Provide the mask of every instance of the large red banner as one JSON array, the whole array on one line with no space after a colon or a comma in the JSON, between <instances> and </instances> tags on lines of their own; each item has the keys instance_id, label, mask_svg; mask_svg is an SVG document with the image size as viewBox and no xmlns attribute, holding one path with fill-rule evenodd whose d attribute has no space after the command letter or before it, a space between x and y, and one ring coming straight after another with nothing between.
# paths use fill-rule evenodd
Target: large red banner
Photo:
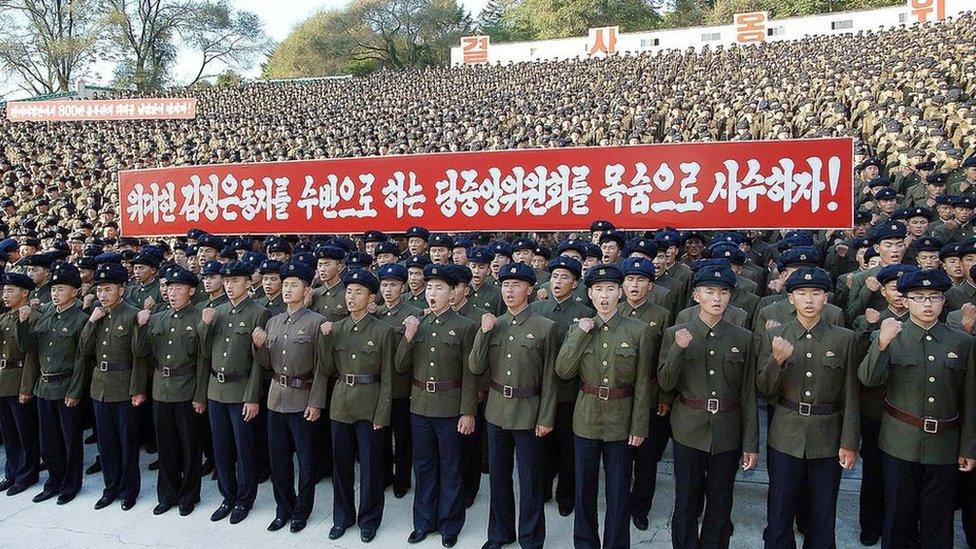
<instances>
[{"instance_id":1,"label":"large red banner","mask_svg":"<svg viewBox=\"0 0 976 549\"><path fill-rule=\"evenodd\" d=\"M7 119L12 122L41 121L93 121L116 120L167 119L193 119L196 115L196 98L138 98L136 99L33 101L11 102L6 105Z\"/></svg>"},{"instance_id":2,"label":"large red banner","mask_svg":"<svg viewBox=\"0 0 976 549\"><path fill-rule=\"evenodd\" d=\"M434 231L545 231L585 229L594 219L607 219L624 229L654 229L668 226L687 229L851 228L853 215L852 142L851 138L799 140L670 144L611 147L565 148L391 156L326 160L174 167L120 172L121 231L130 236L177 235L195 227L217 234L281 234L356 233L372 229L397 232L418 224Z\"/></svg>"}]
</instances>

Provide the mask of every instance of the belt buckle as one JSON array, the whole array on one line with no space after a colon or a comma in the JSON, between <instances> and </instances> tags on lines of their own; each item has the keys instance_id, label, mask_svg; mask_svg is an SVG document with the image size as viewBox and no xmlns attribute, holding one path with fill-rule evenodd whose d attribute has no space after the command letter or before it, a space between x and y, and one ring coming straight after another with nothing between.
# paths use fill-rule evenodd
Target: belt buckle
<instances>
[{"instance_id":1,"label":"belt buckle","mask_svg":"<svg viewBox=\"0 0 976 549\"><path fill-rule=\"evenodd\" d=\"M45 373L41 373L41 381L45 383L49 383L51 381L50 376L50 374Z\"/></svg>"},{"instance_id":2,"label":"belt buckle","mask_svg":"<svg viewBox=\"0 0 976 549\"><path fill-rule=\"evenodd\" d=\"M799 415L804 416L810 416L812 411L812 405L809 403L805 403L801 402L798 407L798 411Z\"/></svg>"},{"instance_id":3,"label":"belt buckle","mask_svg":"<svg viewBox=\"0 0 976 549\"><path fill-rule=\"evenodd\" d=\"M217 381L220 383L225 383L225 376L223 372L217 372L216 377Z\"/></svg>"},{"instance_id":4,"label":"belt buckle","mask_svg":"<svg viewBox=\"0 0 976 549\"><path fill-rule=\"evenodd\" d=\"M0 358L0 370L2 370L6 369L7 365L7 359L5 358Z\"/></svg>"},{"instance_id":5,"label":"belt buckle","mask_svg":"<svg viewBox=\"0 0 976 549\"><path fill-rule=\"evenodd\" d=\"M349 386L354 386L355 384L355 374L345 374L345 384Z\"/></svg>"},{"instance_id":6,"label":"belt buckle","mask_svg":"<svg viewBox=\"0 0 976 549\"><path fill-rule=\"evenodd\" d=\"M514 387L509 385L504 385L502 389L502 393L504 398L508 398L509 399L513 398L514 394Z\"/></svg>"},{"instance_id":7,"label":"belt buckle","mask_svg":"<svg viewBox=\"0 0 976 549\"><path fill-rule=\"evenodd\" d=\"M706 402L706 410L713 414L717 414L719 411L720 404L718 399L710 398Z\"/></svg>"},{"instance_id":8,"label":"belt buckle","mask_svg":"<svg viewBox=\"0 0 976 549\"><path fill-rule=\"evenodd\" d=\"M605 401L609 400L610 394L610 388L606 386L598 386L597 397L601 400Z\"/></svg>"},{"instance_id":9,"label":"belt buckle","mask_svg":"<svg viewBox=\"0 0 976 549\"><path fill-rule=\"evenodd\" d=\"M923 418L923 431L927 433L934 434L938 434L939 421L935 419L929 418Z\"/></svg>"},{"instance_id":10,"label":"belt buckle","mask_svg":"<svg viewBox=\"0 0 976 549\"><path fill-rule=\"evenodd\" d=\"M431 380L429 380L425 382L425 391L428 393L435 393L436 391L436 382Z\"/></svg>"},{"instance_id":11,"label":"belt buckle","mask_svg":"<svg viewBox=\"0 0 976 549\"><path fill-rule=\"evenodd\" d=\"M165 366L161 368L161 370L163 377L171 377L171 371L170 367L166 366Z\"/></svg>"},{"instance_id":12,"label":"belt buckle","mask_svg":"<svg viewBox=\"0 0 976 549\"><path fill-rule=\"evenodd\" d=\"M108 362L103 360L104 361L99 361L99 370L102 372L107 372L108 370Z\"/></svg>"},{"instance_id":13,"label":"belt buckle","mask_svg":"<svg viewBox=\"0 0 976 549\"><path fill-rule=\"evenodd\" d=\"M288 384L287 375L282 374L278 376L278 383L284 387L288 387Z\"/></svg>"}]
</instances>

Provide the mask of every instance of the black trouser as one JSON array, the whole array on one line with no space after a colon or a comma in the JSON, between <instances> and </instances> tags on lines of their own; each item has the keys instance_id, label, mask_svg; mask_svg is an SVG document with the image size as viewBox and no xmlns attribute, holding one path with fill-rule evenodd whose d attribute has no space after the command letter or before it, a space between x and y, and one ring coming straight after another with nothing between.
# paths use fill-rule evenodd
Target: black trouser
<instances>
[{"instance_id":1,"label":"black trouser","mask_svg":"<svg viewBox=\"0 0 976 549\"><path fill-rule=\"evenodd\" d=\"M197 429L198 421L191 402L165 402L155 401L153 407L153 417L156 431L159 465L157 487L158 503L185 507L193 506L200 501L201 477L201 454Z\"/></svg>"},{"instance_id":2,"label":"black trouser","mask_svg":"<svg viewBox=\"0 0 976 549\"><path fill-rule=\"evenodd\" d=\"M358 522L361 532L375 532L381 523L384 507L382 449L383 439L381 430L375 430L371 421L357 421L351 424L333 420L331 429L334 458L334 468L332 478L334 496L333 521L335 526L347 528ZM357 451L359 456L360 474L360 501L357 518L354 484L355 474L354 468Z\"/></svg>"},{"instance_id":3,"label":"black trouser","mask_svg":"<svg viewBox=\"0 0 976 549\"><path fill-rule=\"evenodd\" d=\"M409 397L392 399L391 408L390 425L384 429L384 486L392 485L395 492L405 492L409 490L411 485L411 424L410 401Z\"/></svg>"},{"instance_id":4,"label":"black trouser","mask_svg":"<svg viewBox=\"0 0 976 549\"><path fill-rule=\"evenodd\" d=\"M156 452L157 448L157 439L155 430L153 406L154 404L151 394L147 393L145 401L140 406L135 408L134 418L136 422L138 435L138 445L145 448L148 453ZM150 378L150 387L152 382Z\"/></svg>"},{"instance_id":5,"label":"black trouser","mask_svg":"<svg viewBox=\"0 0 976 549\"><path fill-rule=\"evenodd\" d=\"M953 524L958 466L954 463L942 465L925 465L896 458L882 451L881 456L884 479L885 517L882 546L887 549L917 547L934 549L952 547L954 534ZM917 541L913 543L914 532L918 532Z\"/></svg>"},{"instance_id":6,"label":"black trouser","mask_svg":"<svg viewBox=\"0 0 976 549\"><path fill-rule=\"evenodd\" d=\"M535 435L534 429L518 430L509 430L487 423L488 436L490 495L488 541L494 544L503 544L516 542L516 511L514 498L513 473L517 463L519 486L518 524L517 539L523 549L543 547L545 537L545 519L543 498L541 493L543 477L543 440Z\"/></svg>"},{"instance_id":7,"label":"black trouser","mask_svg":"<svg viewBox=\"0 0 976 549\"><path fill-rule=\"evenodd\" d=\"M842 469L836 457L813 459L800 459L768 446L768 458L770 479L767 494L767 526L764 532L765 548L770 549L792 549L796 547L793 525L800 499L806 499L809 520L804 535L804 547L812 549L831 549L835 547L836 506Z\"/></svg>"},{"instance_id":8,"label":"black trouser","mask_svg":"<svg viewBox=\"0 0 976 549\"><path fill-rule=\"evenodd\" d=\"M866 417L862 413L860 422L861 442L860 450L862 475L859 498L859 523L862 534L868 537L880 538L883 528L885 512L881 459L881 452L878 446L878 439L880 431L880 422Z\"/></svg>"},{"instance_id":9,"label":"black trouser","mask_svg":"<svg viewBox=\"0 0 976 549\"><path fill-rule=\"evenodd\" d=\"M734 450L713 454L683 445L673 440L675 487L676 494L671 526L673 547L678 549L728 548L732 525L730 518L733 502L734 483L742 452ZM699 520L704 509L704 514L699 532Z\"/></svg>"},{"instance_id":10,"label":"black trouser","mask_svg":"<svg viewBox=\"0 0 976 549\"><path fill-rule=\"evenodd\" d=\"M484 473L484 456L486 436L485 401L481 401L478 406L478 410L475 420L475 430L470 434L462 437L462 458L461 463L462 473L463 495L466 506L470 506L476 498L480 488L482 474Z\"/></svg>"},{"instance_id":11,"label":"black trouser","mask_svg":"<svg viewBox=\"0 0 976 549\"><path fill-rule=\"evenodd\" d=\"M69 407L65 405L64 399L49 399L38 398L37 403L40 422L40 452L48 471L48 479L44 486L44 491L57 491L60 495L75 496L81 489L83 473L83 436L82 421L83 411L80 406Z\"/></svg>"},{"instance_id":12,"label":"black trouser","mask_svg":"<svg viewBox=\"0 0 976 549\"><path fill-rule=\"evenodd\" d=\"M38 482L39 472L40 450L38 436L38 419L36 405L33 399L24 404L19 403L19 395L0 397L0 429L3 433L5 454L5 478L13 481L15 486L30 486Z\"/></svg>"},{"instance_id":13,"label":"black trouser","mask_svg":"<svg viewBox=\"0 0 976 549\"><path fill-rule=\"evenodd\" d=\"M576 499L574 521L574 544L576 548L611 549L622 549L630 546L629 511L629 493L632 475L633 451L627 440L608 442L574 436L574 447L576 462ZM600 542L597 507L599 487L599 475L601 458L604 464L606 509L602 547Z\"/></svg>"},{"instance_id":14,"label":"black trouser","mask_svg":"<svg viewBox=\"0 0 976 549\"><path fill-rule=\"evenodd\" d=\"M671 428L669 416L658 416L656 410L652 410L650 416L649 434L642 444L634 449L634 459L633 485L630 495L631 508L630 512L633 517L647 518L651 509L656 488L657 467L662 457L671 436Z\"/></svg>"},{"instance_id":15,"label":"black trouser","mask_svg":"<svg viewBox=\"0 0 976 549\"><path fill-rule=\"evenodd\" d=\"M229 506L250 509L253 505L257 490L257 468L256 435L253 422L245 422L242 413L244 403L222 403L209 399L208 409L213 439L214 457L218 481L218 488L223 498L222 503Z\"/></svg>"},{"instance_id":16,"label":"black trouser","mask_svg":"<svg viewBox=\"0 0 976 549\"><path fill-rule=\"evenodd\" d=\"M558 402L556 408L554 429L544 440L545 456L548 474L544 479L543 496L547 501L552 495L552 486L556 485L555 499L560 509L570 509L574 507L575 495L574 450L573 417L576 399L566 402Z\"/></svg>"},{"instance_id":17,"label":"black trouser","mask_svg":"<svg viewBox=\"0 0 976 549\"><path fill-rule=\"evenodd\" d=\"M268 410L268 447L274 496L277 505L276 518L307 521L313 508L316 479L314 468L314 449L312 443L313 423L304 418L304 412L282 413ZM298 463L298 490L296 495L295 483L294 460L296 455Z\"/></svg>"},{"instance_id":18,"label":"black trouser","mask_svg":"<svg viewBox=\"0 0 976 549\"><path fill-rule=\"evenodd\" d=\"M136 409L129 400L118 402L103 402L93 399L93 408L95 413L99 452L101 459L104 484L103 496L112 499L120 497L124 501L134 502L140 491L139 444L138 426L135 413Z\"/></svg>"},{"instance_id":19,"label":"black trouser","mask_svg":"<svg viewBox=\"0 0 976 549\"><path fill-rule=\"evenodd\" d=\"M313 423L312 436L312 444L314 449L315 461L313 465L317 481L323 478L331 476L334 468L333 461L332 424L328 414L328 407L320 415L319 419ZM334 389L336 382L336 378L330 376L327 380L327 402L331 402Z\"/></svg>"},{"instance_id":20,"label":"black trouser","mask_svg":"<svg viewBox=\"0 0 976 549\"><path fill-rule=\"evenodd\" d=\"M415 498L413 506L413 519L414 529L426 533L438 531L444 539L457 537L465 521L465 509L462 488L458 480L461 470L461 444L462 436L457 432L459 416L440 418L412 414L411 421L415 475L416 479Z\"/></svg>"},{"instance_id":21,"label":"black trouser","mask_svg":"<svg viewBox=\"0 0 976 549\"><path fill-rule=\"evenodd\" d=\"M969 472L959 472L958 504L961 510L963 530L969 548L976 548L976 471Z\"/></svg>"},{"instance_id":22,"label":"black trouser","mask_svg":"<svg viewBox=\"0 0 976 549\"><path fill-rule=\"evenodd\" d=\"M270 477L271 473L270 459L269 454L268 415L267 402L266 398L261 398L259 404L259 410L258 415L251 421L254 423L258 481L262 482ZM262 391L261 395L268 395L270 389L271 379L263 379Z\"/></svg>"}]
</instances>

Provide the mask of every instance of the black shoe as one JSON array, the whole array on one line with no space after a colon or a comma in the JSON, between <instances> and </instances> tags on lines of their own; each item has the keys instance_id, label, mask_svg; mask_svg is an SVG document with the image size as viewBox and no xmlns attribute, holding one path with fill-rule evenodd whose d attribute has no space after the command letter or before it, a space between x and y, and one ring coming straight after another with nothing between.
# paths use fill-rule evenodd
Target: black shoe
<instances>
[{"instance_id":1,"label":"black shoe","mask_svg":"<svg viewBox=\"0 0 976 549\"><path fill-rule=\"evenodd\" d=\"M231 514L230 519L230 524L237 524L241 522L246 519L249 513L249 509L239 506L235 506Z\"/></svg>"},{"instance_id":2,"label":"black shoe","mask_svg":"<svg viewBox=\"0 0 976 549\"><path fill-rule=\"evenodd\" d=\"M305 528L307 524L307 520L296 520L292 519L290 526L290 532L297 533L301 531Z\"/></svg>"},{"instance_id":3,"label":"black shoe","mask_svg":"<svg viewBox=\"0 0 976 549\"><path fill-rule=\"evenodd\" d=\"M153 515L160 515L169 511L172 507L172 505L163 503L158 503L153 509Z\"/></svg>"},{"instance_id":4,"label":"black shoe","mask_svg":"<svg viewBox=\"0 0 976 549\"><path fill-rule=\"evenodd\" d=\"M231 513L232 507L226 504L221 504L212 514L210 518L211 522L218 522L224 519Z\"/></svg>"},{"instance_id":5,"label":"black shoe","mask_svg":"<svg viewBox=\"0 0 976 549\"><path fill-rule=\"evenodd\" d=\"M6 496L15 496L25 491L31 487L31 485L21 485L15 484L9 488L6 492Z\"/></svg>"},{"instance_id":6,"label":"black shoe","mask_svg":"<svg viewBox=\"0 0 976 549\"><path fill-rule=\"evenodd\" d=\"M333 526L330 530L328 536L329 540L335 540L340 538L344 535L346 531L346 527Z\"/></svg>"},{"instance_id":7,"label":"black shoe","mask_svg":"<svg viewBox=\"0 0 976 549\"><path fill-rule=\"evenodd\" d=\"M92 475L98 473L102 471L102 466L100 460L100 458L96 458L95 462L85 470L85 475Z\"/></svg>"},{"instance_id":8,"label":"black shoe","mask_svg":"<svg viewBox=\"0 0 976 549\"><path fill-rule=\"evenodd\" d=\"M156 460L152 462L147 466L148 470L154 471L159 470L159 462L160 461Z\"/></svg>"},{"instance_id":9,"label":"black shoe","mask_svg":"<svg viewBox=\"0 0 976 549\"><path fill-rule=\"evenodd\" d=\"M76 496L76 494L62 494L58 496L56 503L58 505L64 505L72 501Z\"/></svg>"},{"instance_id":10,"label":"black shoe","mask_svg":"<svg viewBox=\"0 0 976 549\"><path fill-rule=\"evenodd\" d=\"M861 532L859 538L861 545L866 546L871 546L875 545L879 542L880 536L876 534L870 533Z\"/></svg>"},{"instance_id":11,"label":"black shoe","mask_svg":"<svg viewBox=\"0 0 976 549\"><path fill-rule=\"evenodd\" d=\"M257 482L259 484L261 484L270 480L270 472L265 472L267 473L262 473L258 475Z\"/></svg>"},{"instance_id":12,"label":"black shoe","mask_svg":"<svg viewBox=\"0 0 976 549\"><path fill-rule=\"evenodd\" d=\"M369 543L375 538L376 532L375 530L373 531L361 531L361 535L360 538L362 543Z\"/></svg>"},{"instance_id":13,"label":"black shoe","mask_svg":"<svg viewBox=\"0 0 976 549\"><path fill-rule=\"evenodd\" d=\"M277 517L268 525L267 530L272 532L277 531L284 527L288 522L288 518Z\"/></svg>"},{"instance_id":14,"label":"black shoe","mask_svg":"<svg viewBox=\"0 0 976 549\"><path fill-rule=\"evenodd\" d=\"M456 545L457 541L457 537L455 536L453 537L446 537L442 539L442 546L448 548L453 547Z\"/></svg>"},{"instance_id":15,"label":"black shoe","mask_svg":"<svg viewBox=\"0 0 976 549\"><path fill-rule=\"evenodd\" d=\"M0 491L5 491L7 490L14 485L14 480L9 478L4 478L0 483Z\"/></svg>"},{"instance_id":16,"label":"black shoe","mask_svg":"<svg viewBox=\"0 0 976 549\"><path fill-rule=\"evenodd\" d=\"M191 504L187 505L179 505L179 512L180 516L187 516L193 512L195 505Z\"/></svg>"},{"instance_id":17,"label":"black shoe","mask_svg":"<svg viewBox=\"0 0 976 549\"><path fill-rule=\"evenodd\" d=\"M573 513L574 509L573 505L558 505L558 511L560 515L564 517L569 516ZM645 521L646 523L646 518Z\"/></svg>"},{"instance_id":18,"label":"black shoe","mask_svg":"<svg viewBox=\"0 0 976 549\"><path fill-rule=\"evenodd\" d=\"M406 496L410 489L409 485L408 487L404 488L394 488L393 492L395 499L401 499Z\"/></svg>"},{"instance_id":19,"label":"black shoe","mask_svg":"<svg viewBox=\"0 0 976 549\"><path fill-rule=\"evenodd\" d=\"M103 496L98 500L94 506L94 510L99 510L104 508L110 505L115 501L114 497Z\"/></svg>"},{"instance_id":20,"label":"black shoe","mask_svg":"<svg viewBox=\"0 0 976 549\"><path fill-rule=\"evenodd\" d=\"M201 471L201 477L204 477L215 472L215 466L212 460L208 460L203 463Z\"/></svg>"},{"instance_id":21,"label":"black shoe","mask_svg":"<svg viewBox=\"0 0 976 549\"><path fill-rule=\"evenodd\" d=\"M127 511L133 508L135 504L135 500L123 500L121 504L121 508L123 511Z\"/></svg>"},{"instance_id":22,"label":"black shoe","mask_svg":"<svg viewBox=\"0 0 976 549\"><path fill-rule=\"evenodd\" d=\"M58 495L58 491L54 490L43 490L42 492L33 497L32 501L35 503L40 503L48 500Z\"/></svg>"},{"instance_id":23,"label":"black shoe","mask_svg":"<svg viewBox=\"0 0 976 549\"><path fill-rule=\"evenodd\" d=\"M84 439L84 444L88 445L97 443L97 439L95 434L93 431L93 433Z\"/></svg>"},{"instance_id":24,"label":"black shoe","mask_svg":"<svg viewBox=\"0 0 976 549\"><path fill-rule=\"evenodd\" d=\"M647 531L649 524L647 517L639 517L635 516L632 517L633 523L636 528L641 531Z\"/></svg>"},{"instance_id":25,"label":"black shoe","mask_svg":"<svg viewBox=\"0 0 976 549\"><path fill-rule=\"evenodd\" d=\"M426 539L428 534L424 532L417 530L413 530L409 536L407 542L413 544L420 543Z\"/></svg>"}]
</instances>

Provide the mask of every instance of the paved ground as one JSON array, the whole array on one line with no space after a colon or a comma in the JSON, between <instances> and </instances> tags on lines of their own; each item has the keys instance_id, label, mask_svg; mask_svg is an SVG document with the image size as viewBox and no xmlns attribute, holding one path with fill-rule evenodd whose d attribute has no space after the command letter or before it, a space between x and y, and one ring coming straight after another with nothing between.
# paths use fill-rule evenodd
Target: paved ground
<instances>
[{"instance_id":1,"label":"paved ground","mask_svg":"<svg viewBox=\"0 0 976 549\"><path fill-rule=\"evenodd\" d=\"M151 457L143 455L142 491L136 507L124 513L117 504L97 512L92 507L101 492L101 476L88 476L77 500L65 506L58 506L51 500L42 504L33 504L30 499L40 490L40 485L12 498L0 495L0 547L34 548L69 547L73 549L136 546L168 548L234 547L240 549L289 545L294 549L305 547L362 547L357 528L352 528L338 542L330 542L326 536L331 527L332 489L328 481L319 484L316 493L316 505L307 529L295 535L284 529L275 533L267 532L266 527L274 519L274 504L270 481L261 485L254 509L247 520L234 527L226 521L213 525L208 517L220 500L215 481L204 480L201 505L189 517L180 517L175 508L159 518L151 515L155 502L155 473L145 471ZM760 548L762 528L765 522L765 484L767 479L762 460L758 471L740 474L733 516L735 531L731 546L738 548ZM650 527L645 533L632 528L631 545L656 549L670 547L669 521L674 495L671 454L669 449L659 468L657 492L652 510ZM404 547L411 528L412 491L405 499L396 500L388 489L383 522L371 547ZM857 526L859 470L844 475L838 506L837 547L859 547ZM474 506L470 509L457 547L478 549L485 539L488 501L487 477L483 477L482 489ZM572 547L572 517L560 517L553 502L547 505L547 547ZM440 537L432 536L417 548L440 548ZM957 514L956 547L965 547ZM93 460L94 446L87 446L87 465Z\"/></svg>"}]
</instances>

